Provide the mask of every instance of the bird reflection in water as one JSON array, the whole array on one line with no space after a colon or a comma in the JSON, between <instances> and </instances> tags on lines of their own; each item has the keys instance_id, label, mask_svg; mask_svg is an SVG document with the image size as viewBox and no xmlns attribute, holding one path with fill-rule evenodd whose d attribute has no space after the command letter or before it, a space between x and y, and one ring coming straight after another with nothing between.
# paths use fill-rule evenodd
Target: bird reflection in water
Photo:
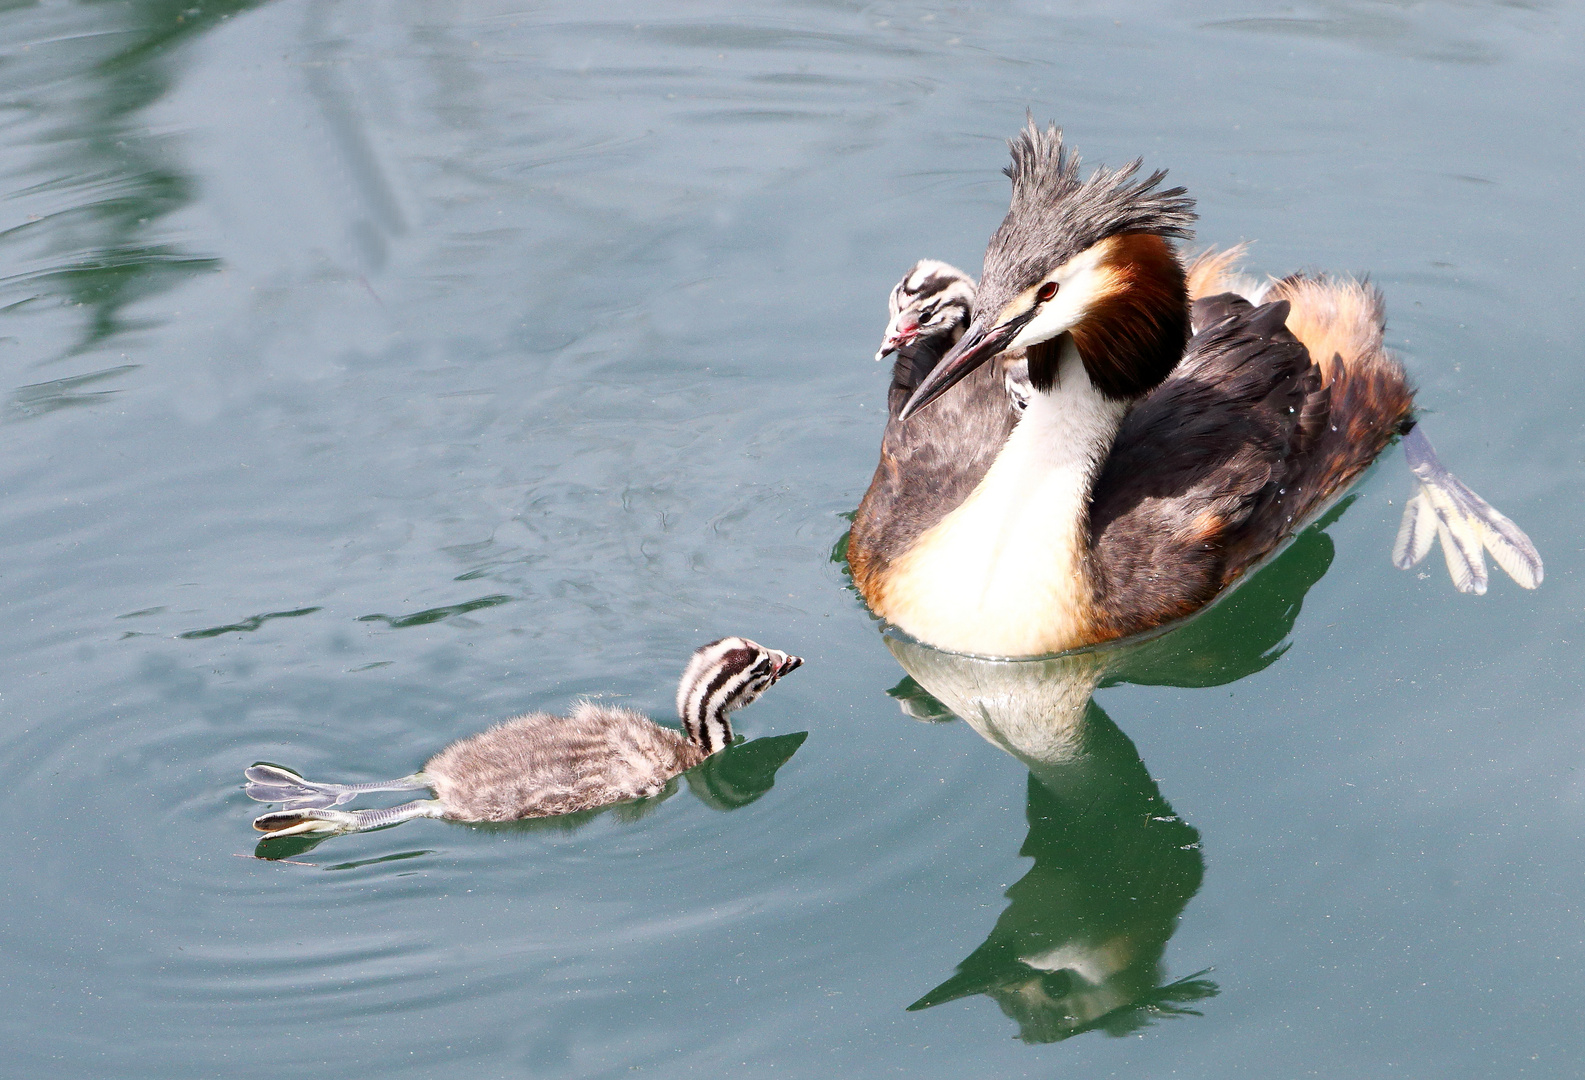
<instances>
[{"instance_id":1,"label":"bird reflection in water","mask_svg":"<svg viewBox=\"0 0 1585 1080\"><path fill-rule=\"evenodd\" d=\"M983 993L997 1003L1027 1043L1050 1043L1093 1029L1123 1036L1167 1015L1200 1015L1194 1005L1218 993L1206 970L1170 980L1163 961L1166 945L1205 873L1199 831L1175 814L1128 737L1091 698L1096 688L1123 683L1202 687L1226 684L1267 667L1283 653L1305 593L1329 568L1334 548L1323 530L1345 509L1341 504L1219 605L1165 634L1031 661L1001 661L944 653L888 630L884 640L909 676L890 692L906 714L925 721L960 717L984 738L1028 766L1027 837L1019 852L1035 864L1005 895L1009 903L986 940L958 965L958 972L908 1006L914 1012Z\"/></svg>"}]
</instances>

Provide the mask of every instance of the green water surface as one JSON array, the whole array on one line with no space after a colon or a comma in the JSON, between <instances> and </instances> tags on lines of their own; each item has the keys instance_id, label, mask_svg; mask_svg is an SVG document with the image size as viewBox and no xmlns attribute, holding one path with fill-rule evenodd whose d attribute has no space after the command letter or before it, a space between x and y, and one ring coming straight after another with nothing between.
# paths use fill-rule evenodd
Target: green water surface
<instances>
[{"instance_id":1,"label":"green water surface","mask_svg":"<svg viewBox=\"0 0 1585 1080\"><path fill-rule=\"evenodd\" d=\"M20 1077L792 1077L1567 1078L1585 1070L1585 708L1581 704L1581 268L1585 14L1550 3L585 3L60 2L0 4L0 718L2 1074ZM1155 641L1036 669L952 664L880 633L831 556L870 477L884 416L886 369L872 362L891 284L923 255L973 268L1006 206L1003 147L1028 109L1059 122L1088 161L1166 167L1199 198L1201 244L1251 243L1251 269L1368 271L1387 296L1390 340L1417 379L1427 432L1452 469L1527 529L1548 562L1537 593L1496 575L1486 597L1456 594L1436 555L1410 574L1387 561L1410 476L1392 449L1342 510L1209 615ZM739 718L746 742L659 801L568 821L483 829L429 820L257 857L240 770L261 759L346 782L405 775L448 741L514 713L597 695L665 717L688 652L728 632L804 655L809 663Z\"/></svg>"}]
</instances>

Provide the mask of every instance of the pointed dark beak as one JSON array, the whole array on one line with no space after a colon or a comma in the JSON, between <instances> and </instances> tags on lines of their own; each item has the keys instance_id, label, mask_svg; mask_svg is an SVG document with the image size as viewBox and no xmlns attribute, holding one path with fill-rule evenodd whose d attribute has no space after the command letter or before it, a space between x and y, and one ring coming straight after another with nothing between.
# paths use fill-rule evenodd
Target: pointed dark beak
<instances>
[{"instance_id":1,"label":"pointed dark beak","mask_svg":"<svg viewBox=\"0 0 1585 1080\"><path fill-rule=\"evenodd\" d=\"M986 316L976 318L954 347L940 360L901 410L900 419L905 420L935 400L985 362L1002 351L1032 315L1034 311L1014 318L999 326L987 328L989 320Z\"/></svg>"},{"instance_id":2,"label":"pointed dark beak","mask_svg":"<svg viewBox=\"0 0 1585 1080\"><path fill-rule=\"evenodd\" d=\"M802 665L804 662L803 658L787 654L777 669L775 677L778 679L788 674Z\"/></svg>"}]
</instances>

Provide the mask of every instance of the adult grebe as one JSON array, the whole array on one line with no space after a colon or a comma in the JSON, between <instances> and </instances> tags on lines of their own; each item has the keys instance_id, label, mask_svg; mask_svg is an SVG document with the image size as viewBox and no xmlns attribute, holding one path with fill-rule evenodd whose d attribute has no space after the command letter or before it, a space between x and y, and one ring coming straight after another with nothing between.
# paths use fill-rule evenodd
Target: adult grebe
<instances>
[{"instance_id":1,"label":"adult grebe","mask_svg":"<svg viewBox=\"0 0 1585 1080\"><path fill-rule=\"evenodd\" d=\"M286 808L259 816L253 827L273 836L364 831L423 816L470 822L505 821L565 814L658 794L670 780L733 743L729 714L754 702L769 686L804 663L801 659L736 636L706 644L695 652L680 681L676 703L685 731L664 727L633 711L581 701L567 718L539 712L521 716L444 748L417 773L393 781L347 785L315 783L277 766L258 764L246 770L248 796L258 801L284 803ZM365 792L432 790L437 797L384 809L353 811L329 810Z\"/></svg>"},{"instance_id":2,"label":"adult grebe","mask_svg":"<svg viewBox=\"0 0 1585 1080\"><path fill-rule=\"evenodd\" d=\"M1032 121L1012 144L1012 208L991 240L966 330L905 317L910 305L923 312L941 272L906 278L894 292L888 342L914 351L894 369L892 414L877 471L854 522L847 552L855 583L873 611L914 637L941 648L986 655L1042 656L1147 630L1197 611L1290 537L1356 480L1393 437L1401 433L1420 488L1408 506L1393 557L1400 566L1419 561L1439 534L1456 584L1464 591L1485 591L1484 547L1524 587L1540 584L1542 562L1525 534L1443 469L1412 417L1412 392L1399 362L1382 347L1383 313L1379 292L1351 279L1297 275L1260 285L1233 272L1238 248L1184 266L1169 240L1188 236L1194 205L1182 188L1159 190L1163 171L1137 181L1138 164L1081 178L1057 128L1039 131ZM1009 350L1023 350L1031 393L1021 417L1002 380L981 375L966 395L945 393ZM953 279L947 314L962 307L965 282ZM954 413L928 421L944 405Z\"/></svg>"}]
</instances>

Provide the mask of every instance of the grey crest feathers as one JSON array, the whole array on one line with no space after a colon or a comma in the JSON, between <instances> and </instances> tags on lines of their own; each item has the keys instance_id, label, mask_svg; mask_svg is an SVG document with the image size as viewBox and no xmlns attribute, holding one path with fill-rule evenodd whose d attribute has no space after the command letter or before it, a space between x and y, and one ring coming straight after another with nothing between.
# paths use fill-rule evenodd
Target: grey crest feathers
<instances>
[{"instance_id":1,"label":"grey crest feathers","mask_svg":"<svg viewBox=\"0 0 1585 1080\"><path fill-rule=\"evenodd\" d=\"M1003 171L1012 181L1011 209L991 239L986 252L977 313L994 315L1016 294L1074 256L1105 239L1127 233L1148 233L1180 239L1191 238L1195 203L1183 187L1156 190L1167 174L1160 169L1141 180L1135 179L1142 163L1139 158L1118 170L1099 167L1086 179L1079 178L1080 157L1065 147L1061 130L1053 125L1040 132L1030 114L1025 128L1009 144L1013 160Z\"/></svg>"}]
</instances>

